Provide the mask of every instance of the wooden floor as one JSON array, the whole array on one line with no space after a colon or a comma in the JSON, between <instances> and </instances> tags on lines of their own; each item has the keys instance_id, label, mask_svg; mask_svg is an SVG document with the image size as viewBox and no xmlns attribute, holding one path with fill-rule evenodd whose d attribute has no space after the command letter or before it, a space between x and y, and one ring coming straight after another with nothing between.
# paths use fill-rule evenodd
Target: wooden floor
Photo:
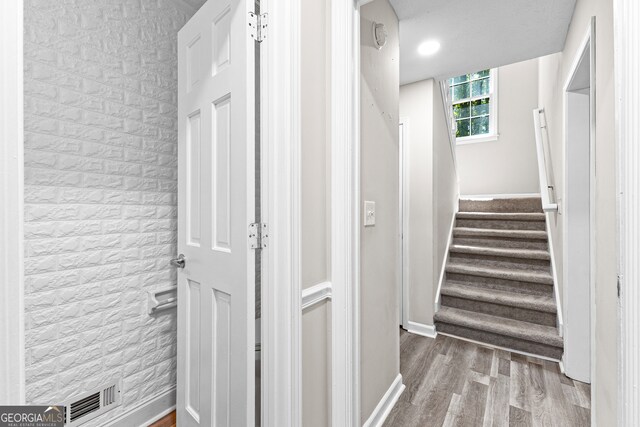
<instances>
[{"instance_id":1,"label":"wooden floor","mask_svg":"<svg viewBox=\"0 0 640 427\"><path fill-rule=\"evenodd\" d=\"M475 344L441 335L434 339L426 338L401 330L400 368L406 388L383 425L387 427L492 426L590 426L590 386L570 379L560 373L557 363L481 346Z\"/></svg>"},{"instance_id":2,"label":"wooden floor","mask_svg":"<svg viewBox=\"0 0 640 427\"><path fill-rule=\"evenodd\" d=\"M501 350L497 350L441 335L434 340L400 330L400 368L406 388L385 422L384 427L497 426L541 426L582 427L590 425L590 386L570 379L560 373L558 364ZM149 427L176 427L175 411Z\"/></svg>"},{"instance_id":3,"label":"wooden floor","mask_svg":"<svg viewBox=\"0 0 640 427\"><path fill-rule=\"evenodd\" d=\"M152 424L148 427L176 427L176 412L174 411Z\"/></svg>"}]
</instances>

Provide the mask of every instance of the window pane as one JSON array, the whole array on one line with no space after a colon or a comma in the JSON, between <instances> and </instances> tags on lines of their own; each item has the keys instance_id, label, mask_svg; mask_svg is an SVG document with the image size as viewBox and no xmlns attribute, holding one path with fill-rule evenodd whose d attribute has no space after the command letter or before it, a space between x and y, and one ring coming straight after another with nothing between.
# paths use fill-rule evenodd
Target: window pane
<instances>
[{"instance_id":1,"label":"window pane","mask_svg":"<svg viewBox=\"0 0 640 427\"><path fill-rule=\"evenodd\" d=\"M452 97L454 102L461 99L469 98L469 83L464 83L452 87Z\"/></svg>"},{"instance_id":2,"label":"window pane","mask_svg":"<svg viewBox=\"0 0 640 427\"><path fill-rule=\"evenodd\" d=\"M453 110L454 118L457 119L466 118L470 117L470 103L468 102L464 102L462 103L456 104L453 106Z\"/></svg>"},{"instance_id":3,"label":"window pane","mask_svg":"<svg viewBox=\"0 0 640 427\"><path fill-rule=\"evenodd\" d=\"M454 84L468 81L469 77L470 76L466 74L464 75L458 76L451 79L451 83Z\"/></svg>"},{"instance_id":4,"label":"window pane","mask_svg":"<svg viewBox=\"0 0 640 427\"><path fill-rule=\"evenodd\" d=\"M456 137L462 137L469 136L470 128L470 122L467 118L462 120L457 120L456 123L457 124Z\"/></svg>"},{"instance_id":5,"label":"window pane","mask_svg":"<svg viewBox=\"0 0 640 427\"><path fill-rule=\"evenodd\" d=\"M470 76L471 79L476 79L484 77L489 77L490 71L491 70L484 70L474 73L473 72Z\"/></svg>"},{"instance_id":6,"label":"window pane","mask_svg":"<svg viewBox=\"0 0 640 427\"><path fill-rule=\"evenodd\" d=\"M477 100L471 102L471 116L478 116L485 115L489 114L489 106L490 108L489 98L485 98Z\"/></svg>"},{"instance_id":7,"label":"window pane","mask_svg":"<svg viewBox=\"0 0 640 427\"><path fill-rule=\"evenodd\" d=\"M489 134L489 116L482 116L484 117L479 117L471 119L471 130L470 134L473 135Z\"/></svg>"},{"instance_id":8,"label":"window pane","mask_svg":"<svg viewBox=\"0 0 640 427\"><path fill-rule=\"evenodd\" d=\"M484 78L482 79L471 82L472 87L471 94L472 97L489 94L489 78Z\"/></svg>"}]
</instances>

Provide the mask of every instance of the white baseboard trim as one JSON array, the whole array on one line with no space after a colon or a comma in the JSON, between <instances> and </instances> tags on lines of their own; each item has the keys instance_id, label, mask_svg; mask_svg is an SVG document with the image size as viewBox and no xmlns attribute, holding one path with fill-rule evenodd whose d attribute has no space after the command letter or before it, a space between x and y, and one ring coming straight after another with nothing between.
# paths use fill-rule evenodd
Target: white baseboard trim
<instances>
[{"instance_id":1,"label":"white baseboard trim","mask_svg":"<svg viewBox=\"0 0 640 427\"><path fill-rule=\"evenodd\" d=\"M415 322L409 320L407 327L407 331L411 333L431 338L435 338L437 335L434 325L428 325Z\"/></svg>"},{"instance_id":2,"label":"white baseboard trim","mask_svg":"<svg viewBox=\"0 0 640 427\"><path fill-rule=\"evenodd\" d=\"M511 194L489 194L467 195L461 195L460 198L462 200L472 200L495 199L499 199L522 198L530 198L534 197L537 198L541 197L541 193L513 193Z\"/></svg>"},{"instance_id":3,"label":"white baseboard trim","mask_svg":"<svg viewBox=\"0 0 640 427\"><path fill-rule=\"evenodd\" d=\"M114 419L109 421L105 426L135 426L146 427L170 413L176 409L176 386L153 397L145 401Z\"/></svg>"},{"instance_id":4,"label":"white baseboard trim","mask_svg":"<svg viewBox=\"0 0 640 427\"><path fill-rule=\"evenodd\" d=\"M446 250L440 270L440 272L434 305L434 313L438 311L440 308L441 291L445 278L446 268L449 258L450 252L450 248L452 244L453 240L453 230L455 226L456 221L456 217L459 209L459 198L454 209L449 229L449 235Z\"/></svg>"},{"instance_id":5,"label":"white baseboard trim","mask_svg":"<svg viewBox=\"0 0 640 427\"><path fill-rule=\"evenodd\" d=\"M555 244L551 230L551 222L552 220L550 212L545 212L545 224L548 242L548 247L550 258L551 269L553 280L554 299L555 299L557 314L557 329L560 337L564 337L564 330L563 309L559 293L559 283L556 265L555 250ZM563 262L566 262L565 258L563 256Z\"/></svg>"},{"instance_id":6,"label":"white baseboard trim","mask_svg":"<svg viewBox=\"0 0 640 427\"><path fill-rule=\"evenodd\" d=\"M404 390L405 386L402 382L402 375L398 374L387 391L373 411L369 418L364 422L363 427L377 427L382 426L390 412Z\"/></svg>"},{"instance_id":7,"label":"white baseboard trim","mask_svg":"<svg viewBox=\"0 0 640 427\"><path fill-rule=\"evenodd\" d=\"M301 305L302 311L318 303L327 299L331 299L332 293L332 282L323 282L318 284L302 290L301 295Z\"/></svg>"}]
</instances>

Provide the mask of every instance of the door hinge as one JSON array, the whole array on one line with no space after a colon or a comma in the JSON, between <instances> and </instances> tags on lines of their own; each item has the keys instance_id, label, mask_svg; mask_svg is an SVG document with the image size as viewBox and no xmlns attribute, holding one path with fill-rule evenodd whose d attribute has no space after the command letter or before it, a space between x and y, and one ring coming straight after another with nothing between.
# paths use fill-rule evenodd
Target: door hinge
<instances>
[{"instance_id":1,"label":"door hinge","mask_svg":"<svg viewBox=\"0 0 640 427\"><path fill-rule=\"evenodd\" d=\"M621 286L622 276L620 273L617 277L617 298L620 299L621 293Z\"/></svg>"},{"instance_id":2,"label":"door hinge","mask_svg":"<svg viewBox=\"0 0 640 427\"><path fill-rule=\"evenodd\" d=\"M249 11L249 28L250 36L258 42L262 42L267 36L268 18L268 14L266 13L259 15Z\"/></svg>"},{"instance_id":3,"label":"door hinge","mask_svg":"<svg viewBox=\"0 0 640 427\"><path fill-rule=\"evenodd\" d=\"M268 239L268 228L267 224L263 223L253 223L249 225L249 245L251 249L261 249L267 247Z\"/></svg>"}]
</instances>

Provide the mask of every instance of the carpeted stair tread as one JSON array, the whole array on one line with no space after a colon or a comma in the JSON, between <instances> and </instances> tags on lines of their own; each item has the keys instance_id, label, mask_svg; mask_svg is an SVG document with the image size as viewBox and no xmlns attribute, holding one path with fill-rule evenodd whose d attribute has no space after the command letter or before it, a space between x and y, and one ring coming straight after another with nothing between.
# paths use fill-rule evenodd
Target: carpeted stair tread
<instances>
[{"instance_id":1,"label":"carpeted stair tread","mask_svg":"<svg viewBox=\"0 0 640 427\"><path fill-rule=\"evenodd\" d=\"M510 249L527 249L548 251L549 246L547 240L523 239L515 239L495 237L467 236L455 236L451 243L466 246L475 246Z\"/></svg>"},{"instance_id":2,"label":"carpeted stair tread","mask_svg":"<svg viewBox=\"0 0 640 427\"><path fill-rule=\"evenodd\" d=\"M495 229L481 229L477 228L455 227L453 231L454 237L492 237L518 239L547 240L547 232L540 230L517 230Z\"/></svg>"},{"instance_id":3,"label":"carpeted stair tread","mask_svg":"<svg viewBox=\"0 0 640 427\"><path fill-rule=\"evenodd\" d=\"M463 310L447 307L441 307L439 311L434 315L435 322L447 323L471 329L489 332L531 342L543 344L554 347L563 348L563 339L559 336L555 327L539 325L527 322Z\"/></svg>"},{"instance_id":4,"label":"carpeted stair tread","mask_svg":"<svg viewBox=\"0 0 640 427\"><path fill-rule=\"evenodd\" d=\"M508 213L513 212L531 212L542 213L542 203L540 197L520 197L516 198L486 197L471 196L467 197L461 197L459 201L459 212L504 212Z\"/></svg>"},{"instance_id":5,"label":"carpeted stair tread","mask_svg":"<svg viewBox=\"0 0 640 427\"><path fill-rule=\"evenodd\" d=\"M525 212L458 212L455 218L462 219L487 220L505 220L528 221L545 221L545 213Z\"/></svg>"},{"instance_id":6,"label":"carpeted stair tread","mask_svg":"<svg viewBox=\"0 0 640 427\"><path fill-rule=\"evenodd\" d=\"M553 285L553 278L550 273L537 271L527 271L501 268L483 267L465 264L452 263L448 263L446 267L446 272L449 273L461 274L509 280L542 284L547 285Z\"/></svg>"},{"instance_id":7,"label":"carpeted stair tread","mask_svg":"<svg viewBox=\"0 0 640 427\"><path fill-rule=\"evenodd\" d=\"M493 290L489 292L485 289L479 288L472 285L449 281L442 286L441 294L444 295L476 301L502 305L551 313L556 313L556 305L552 294L542 295L530 295L517 292L512 292L501 290Z\"/></svg>"},{"instance_id":8,"label":"carpeted stair tread","mask_svg":"<svg viewBox=\"0 0 640 427\"><path fill-rule=\"evenodd\" d=\"M445 280L440 291L440 306L434 317L437 332L559 360L563 353L563 340L557 332L557 310L546 226L546 217L542 210L541 197L502 198L498 196L472 196L459 199L459 206L445 270Z\"/></svg>"},{"instance_id":9,"label":"carpeted stair tread","mask_svg":"<svg viewBox=\"0 0 640 427\"><path fill-rule=\"evenodd\" d=\"M550 260L550 255L548 251L541 250L527 249L499 248L494 247L476 246L454 244L450 246L450 252L459 254L482 255L498 257L543 260Z\"/></svg>"}]
</instances>

